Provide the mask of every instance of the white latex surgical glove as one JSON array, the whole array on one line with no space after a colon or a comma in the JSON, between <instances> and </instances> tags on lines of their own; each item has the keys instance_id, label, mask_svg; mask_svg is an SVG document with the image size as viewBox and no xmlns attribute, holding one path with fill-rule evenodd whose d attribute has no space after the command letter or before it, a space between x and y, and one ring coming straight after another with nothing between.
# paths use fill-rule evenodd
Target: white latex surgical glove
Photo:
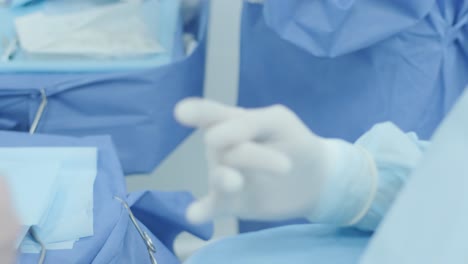
<instances>
[{"instance_id":1,"label":"white latex surgical glove","mask_svg":"<svg viewBox=\"0 0 468 264\"><path fill-rule=\"evenodd\" d=\"M15 254L15 244L19 230L19 224L13 209L11 203L7 186L3 178L0 175L0 263L4 263L8 264L14 262Z\"/></svg>"},{"instance_id":2,"label":"white latex surgical glove","mask_svg":"<svg viewBox=\"0 0 468 264\"><path fill-rule=\"evenodd\" d=\"M204 129L211 181L209 194L191 205L187 212L187 218L194 223L201 223L220 216L234 216L242 219L261 220L280 220L299 217L305 217L312 221L340 225L352 225L358 222L367 212L375 195L377 187L377 174L374 162L364 149L341 140L321 138L310 131L296 115L284 106L277 105L265 108L247 109L222 105L212 101L198 98L189 98L176 105L175 115L178 121L188 126Z\"/></svg>"}]
</instances>

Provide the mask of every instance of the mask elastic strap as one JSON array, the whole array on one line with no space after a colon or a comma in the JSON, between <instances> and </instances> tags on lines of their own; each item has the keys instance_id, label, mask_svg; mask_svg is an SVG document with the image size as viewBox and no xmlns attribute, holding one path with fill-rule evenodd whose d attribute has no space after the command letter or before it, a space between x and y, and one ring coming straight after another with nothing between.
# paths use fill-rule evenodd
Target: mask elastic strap
<instances>
[{"instance_id":1,"label":"mask elastic strap","mask_svg":"<svg viewBox=\"0 0 468 264\"><path fill-rule=\"evenodd\" d=\"M44 89L42 89L40 90L41 98L41 102L39 106L32 124L29 131L30 134L34 134L35 133L38 126L42 117L46 107L48 103L47 97L46 93Z\"/></svg>"},{"instance_id":2,"label":"mask elastic strap","mask_svg":"<svg viewBox=\"0 0 468 264\"><path fill-rule=\"evenodd\" d=\"M136 217L133 214L127 202L120 198L114 195L114 199L119 200L117 201L121 202L124 207L128 212L130 218L133 224L144 241L148 251L150 259L152 264L157 264L156 258L154 257L154 253L156 253L156 249L153 243L151 238L146 232L142 230L138 224Z\"/></svg>"}]
</instances>

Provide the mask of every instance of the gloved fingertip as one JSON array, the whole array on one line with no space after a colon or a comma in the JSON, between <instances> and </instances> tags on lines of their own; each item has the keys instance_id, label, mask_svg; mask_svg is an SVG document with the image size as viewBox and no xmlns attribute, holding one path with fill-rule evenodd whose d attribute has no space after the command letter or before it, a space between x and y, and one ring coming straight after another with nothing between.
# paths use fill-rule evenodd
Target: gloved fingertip
<instances>
[{"instance_id":1,"label":"gloved fingertip","mask_svg":"<svg viewBox=\"0 0 468 264\"><path fill-rule=\"evenodd\" d=\"M186 212L186 217L187 221L193 224L197 225L202 224L207 222L211 219L210 218L203 208L203 206L198 202L196 202L191 204L188 208Z\"/></svg>"},{"instance_id":2,"label":"gloved fingertip","mask_svg":"<svg viewBox=\"0 0 468 264\"><path fill-rule=\"evenodd\" d=\"M209 132L206 132L203 138L204 143L211 149L215 149L217 150L221 148L219 146L225 141L221 138L220 138L215 134L211 131L207 131Z\"/></svg>"},{"instance_id":3,"label":"gloved fingertip","mask_svg":"<svg viewBox=\"0 0 468 264\"><path fill-rule=\"evenodd\" d=\"M211 175L214 180L214 188L216 188L219 193L232 194L241 191L244 186L244 177L236 170L230 167L224 166L220 166L215 168L211 171Z\"/></svg>"},{"instance_id":4,"label":"gloved fingertip","mask_svg":"<svg viewBox=\"0 0 468 264\"><path fill-rule=\"evenodd\" d=\"M278 165L278 172L283 174L288 173L291 171L293 166L291 160L287 157L285 156L280 159L277 160L276 165L277 167Z\"/></svg>"},{"instance_id":5,"label":"gloved fingertip","mask_svg":"<svg viewBox=\"0 0 468 264\"><path fill-rule=\"evenodd\" d=\"M198 97L191 97L184 99L177 103L174 110L174 115L176 120L182 124L190 126L192 126L196 125L197 119L197 105L202 99Z\"/></svg>"},{"instance_id":6,"label":"gloved fingertip","mask_svg":"<svg viewBox=\"0 0 468 264\"><path fill-rule=\"evenodd\" d=\"M244 185L244 180L243 176L237 173L233 174L230 174L225 176L223 180L222 187L224 192L230 193L234 193L239 192L243 189Z\"/></svg>"}]
</instances>

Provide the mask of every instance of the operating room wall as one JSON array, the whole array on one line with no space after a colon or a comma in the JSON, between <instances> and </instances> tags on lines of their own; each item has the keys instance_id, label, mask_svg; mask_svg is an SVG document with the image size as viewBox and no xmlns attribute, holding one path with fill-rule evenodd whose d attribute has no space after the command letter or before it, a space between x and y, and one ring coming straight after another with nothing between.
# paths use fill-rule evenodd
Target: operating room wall
<instances>
[{"instance_id":1,"label":"operating room wall","mask_svg":"<svg viewBox=\"0 0 468 264\"><path fill-rule=\"evenodd\" d=\"M209 32L205 87L205 96L229 104L234 104L236 100L238 84L239 40L240 17L242 1L222 0L212 0L211 5ZM129 191L152 189L167 191L188 190L198 197L208 192L208 175L204 157L203 138L201 132L195 132L186 140L150 175L138 175L129 177L127 182ZM232 221L217 230L217 232L227 234L235 232L235 227Z\"/></svg>"}]
</instances>

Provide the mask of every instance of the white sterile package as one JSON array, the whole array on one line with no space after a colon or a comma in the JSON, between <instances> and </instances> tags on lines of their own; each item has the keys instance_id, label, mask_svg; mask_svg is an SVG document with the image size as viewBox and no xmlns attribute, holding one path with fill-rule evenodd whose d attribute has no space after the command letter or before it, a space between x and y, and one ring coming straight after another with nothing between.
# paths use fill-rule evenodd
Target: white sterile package
<instances>
[{"instance_id":1,"label":"white sterile package","mask_svg":"<svg viewBox=\"0 0 468 264\"><path fill-rule=\"evenodd\" d=\"M104 57L129 57L153 55L164 52L163 48L155 37L150 32L147 25L141 16L142 10L142 4L137 2L119 2L110 4L96 6L77 11L62 13L45 12L44 10L17 17L15 21L15 27L21 48L28 53L40 55L62 55Z\"/></svg>"},{"instance_id":2,"label":"white sterile package","mask_svg":"<svg viewBox=\"0 0 468 264\"><path fill-rule=\"evenodd\" d=\"M40 212L34 214L35 218L40 215L40 221L29 222L23 222L23 225L34 227L41 241L45 244L47 249L67 249L72 248L75 242L81 238L92 236L94 232L93 226L94 182L97 175L97 149L92 147L59 147L49 148L45 147L23 148L9 148L0 148L0 160L6 173L13 190L13 200L19 200L26 210L35 210ZM32 253L38 252L40 248L37 244L26 238L21 245L21 252ZM40 209L35 208L36 200L46 199L47 196L48 204ZM31 215L30 211L26 216Z\"/></svg>"}]
</instances>

